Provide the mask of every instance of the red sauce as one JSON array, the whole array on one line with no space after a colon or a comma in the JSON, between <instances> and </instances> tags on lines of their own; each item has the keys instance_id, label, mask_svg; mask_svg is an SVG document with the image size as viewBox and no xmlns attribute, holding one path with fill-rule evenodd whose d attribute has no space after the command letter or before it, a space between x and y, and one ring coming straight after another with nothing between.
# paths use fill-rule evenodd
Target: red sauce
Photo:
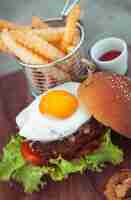
<instances>
[{"instance_id":1,"label":"red sauce","mask_svg":"<svg viewBox=\"0 0 131 200\"><path fill-rule=\"evenodd\" d=\"M105 53L101 56L100 56L99 60L102 61L110 61L118 57L119 55L120 57L121 51L114 50L110 50L112 51L109 51Z\"/></svg>"}]
</instances>

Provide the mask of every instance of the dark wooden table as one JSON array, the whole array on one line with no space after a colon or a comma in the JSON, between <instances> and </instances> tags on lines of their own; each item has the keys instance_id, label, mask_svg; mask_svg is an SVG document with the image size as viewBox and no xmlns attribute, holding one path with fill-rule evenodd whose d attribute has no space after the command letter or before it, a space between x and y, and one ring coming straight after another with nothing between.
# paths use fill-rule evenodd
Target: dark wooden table
<instances>
[{"instance_id":1,"label":"dark wooden table","mask_svg":"<svg viewBox=\"0 0 131 200\"><path fill-rule=\"evenodd\" d=\"M41 192L32 194L33 195L24 194L21 187L17 184L5 183L0 183L0 200L105 200L103 193L104 186L108 178L116 171L121 168L131 168L131 141L126 139L121 144L125 152L125 161L118 167L109 166L101 173L97 173L87 172L83 175L76 174L71 176L66 180L60 183L49 182L48 184ZM11 135L15 133L17 130L15 122L15 118L16 114L24 108L30 101L28 93L27 83L24 75L22 71L0 76L0 150L2 150L3 146L7 143ZM128 75L131 75L131 51L129 48L129 70Z\"/></svg>"}]
</instances>

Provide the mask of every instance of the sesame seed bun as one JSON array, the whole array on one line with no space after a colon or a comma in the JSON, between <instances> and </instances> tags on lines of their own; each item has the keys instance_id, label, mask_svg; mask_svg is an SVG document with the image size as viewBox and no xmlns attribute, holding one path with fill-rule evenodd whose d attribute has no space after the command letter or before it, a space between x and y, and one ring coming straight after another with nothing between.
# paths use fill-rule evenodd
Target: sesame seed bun
<instances>
[{"instance_id":1,"label":"sesame seed bun","mask_svg":"<svg viewBox=\"0 0 131 200\"><path fill-rule=\"evenodd\" d=\"M129 138L131 138L131 79L125 76L114 74L116 73L100 72L96 72L89 78L83 82L80 86L78 90L78 95L80 99L80 100L88 111L92 114L95 119L102 123L106 126L110 127L114 130L123 135Z\"/></svg>"}]
</instances>

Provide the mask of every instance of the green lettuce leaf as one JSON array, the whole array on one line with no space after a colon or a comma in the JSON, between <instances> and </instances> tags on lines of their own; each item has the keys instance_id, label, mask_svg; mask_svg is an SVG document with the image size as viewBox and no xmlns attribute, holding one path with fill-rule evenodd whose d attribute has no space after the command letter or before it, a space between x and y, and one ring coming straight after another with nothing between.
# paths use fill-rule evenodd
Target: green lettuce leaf
<instances>
[{"instance_id":1,"label":"green lettuce leaf","mask_svg":"<svg viewBox=\"0 0 131 200\"><path fill-rule=\"evenodd\" d=\"M123 151L118 147L112 143L111 138L111 131L109 128L106 133L103 135L100 148L95 152L92 154L85 156L86 161L87 165L87 168L93 171L102 171L102 169L105 165L106 162L111 163L114 165L116 165L120 164L123 160Z\"/></svg>"},{"instance_id":2,"label":"green lettuce leaf","mask_svg":"<svg viewBox=\"0 0 131 200\"><path fill-rule=\"evenodd\" d=\"M21 167L25 164L25 161L22 156L20 150L20 146L22 139L21 137L17 135L15 138L15 136L11 138L10 142L9 142L3 150L3 158L0 163L0 180L4 180L5 181L10 179L13 172Z\"/></svg>"},{"instance_id":3,"label":"green lettuce leaf","mask_svg":"<svg viewBox=\"0 0 131 200\"><path fill-rule=\"evenodd\" d=\"M15 171L13 175L12 174L12 179L13 179L18 182L22 184L24 187L24 191L30 193L35 192L33 191L38 191L40 187L44 185L44 183L47 183L43 181L45 180L44 179L43 175L48 173L48 168L44 167L41 167L29 165L26 165L21 168Z\"/></svg>"},{"instance_id":4,"label":"green lettuce leaf","mask_svg":"<svg viewBox=\"0 0 131 200\"><path fill-rule=\"evenodd\" d=\"M3 157L0 162L0 180L7 181L11 179L12 179L22 184L24 188L24 191L27 192L31 193L34 191L38 191L41 186L46 183L46 176L50 177L52 180L56 181L60 181L66 178L69 174L78 172L81 173L87 169L89 169L95 171L101 171L104 166L107 162L111 163L114 165L119 164L123 159L123 154L122 150L121 150L111 142L111 133L110 135L111 130L109 129L108 129L101 139L101 144L99 148L99 149L91 154L80 158L79 160L75 161L69 161L65 160L60 156L56 159L51 159L48 164L47 166L34 166L26 162L23 158L21 154L20 147L23 140L23 138L19 136L12 137L12 138L9 143L8 143L4 149L3 153Z\"/></svg>"},{"instance_id":5,"label":"green lettuce leaf","mask_svg":"<svg viewBox=\"0 0 131 200\"><path fill-rule=\"evenodd\" d=\"M76 162L64 160L60 155L60 157L56 159L52 159L50 160L50 164L53 164L53 166L49 168L53 170L51 171L49 171L49 173L51 177L54 181L60 181L67 177L69 174L78 172L82 173L86 168L86 164L85 159L81 158L80 160Z\"/></svg>"}]
</instances>

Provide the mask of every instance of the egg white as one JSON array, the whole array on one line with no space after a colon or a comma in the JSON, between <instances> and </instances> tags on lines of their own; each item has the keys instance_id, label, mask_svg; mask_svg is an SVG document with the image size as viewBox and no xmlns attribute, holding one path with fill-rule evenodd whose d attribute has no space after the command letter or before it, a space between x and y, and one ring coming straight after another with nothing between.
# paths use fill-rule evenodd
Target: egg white
<instances>
[{"instance_id":1,"label":"egg white","mask_svg":"<svg viewBox=\"0 0 131 200\"><path fill-rule=\"evenodd\" d=\"M91 118L91 115L85 111L81 105L79 103L79 106L75 112L69 117L65 119L59 119L54 117L50 117L45 114L41 114L39 110L39 105L42 94L38 97L26 108L16 117L16 122L20 130L18 134L28 139L29 140L35 141L50 142L55 140L59 140L72 134L77 131L79 127ZM63 90L67 91L72 94L78 99L77 94L77 90L79 86L80 83L74 82L70 82L54 87L54 88L49 90L49 91L54 90ZM43 95L47 94L48 90L47 92L43 94Z\"/></svg>"}]
</instances>

